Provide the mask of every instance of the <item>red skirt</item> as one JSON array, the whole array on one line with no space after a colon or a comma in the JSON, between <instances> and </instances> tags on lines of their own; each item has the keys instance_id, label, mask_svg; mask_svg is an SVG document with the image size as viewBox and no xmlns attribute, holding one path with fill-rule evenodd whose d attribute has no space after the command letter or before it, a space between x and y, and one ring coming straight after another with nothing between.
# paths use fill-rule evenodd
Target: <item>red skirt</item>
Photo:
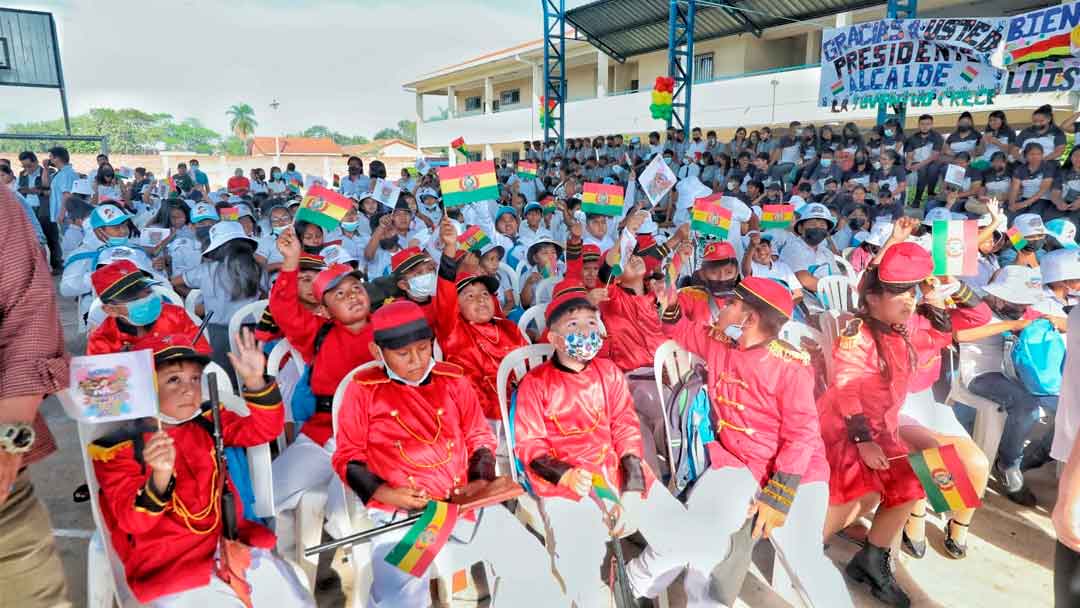
<instances>
[{"instance_id":1,"label":"red skirt","mask_svg":"<svg viewBox=\"0 0 1080 608\"><path fill-rule=\"evenodd\" d=\"M911 501L925 498L925 491L906 458L890 460L888 469L876 470L869 468L860 457L857 446L849 440L842 419L832 416L823 416L821 422L827 457L830 467L830 504L834 505L847 503L873 492L881 494L882 506L887 508ZM878 433L874 439L889 458L906 455L909 450L900 438L896 430L892 434Z\"/></svg>"}]
</instances>

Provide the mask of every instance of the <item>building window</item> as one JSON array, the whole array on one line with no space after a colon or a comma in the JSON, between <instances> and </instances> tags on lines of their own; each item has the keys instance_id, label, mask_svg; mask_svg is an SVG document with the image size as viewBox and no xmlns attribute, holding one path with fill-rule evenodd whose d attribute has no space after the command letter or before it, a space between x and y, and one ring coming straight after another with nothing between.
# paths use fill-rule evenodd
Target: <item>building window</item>
<instances>
[{"instance_id":1,"label":"building window","mask_svg":"<svg viewBox=\"0 0 1080 608\"><path fill-rule=\"evenodd\" d=\"M639 80L635 79L631 79L629 85L629 91L633 92L637 92L639 89Z\"/></svg>"},{"instance_id":2,"label":"building window","mask_svg":"<svg viewBox=\"0 0 1080 608\"><path fill-rule=\"evenodd\" d=\"M713 79L714 75L714 53L706 53L695 56L694 65L694 81L708 81Z\"/></svg>"},{"instance_id":3,"label":"building window","mask_svg":"<svg viewBox=\"0 0 1080 608\"><path fill-rule=\"evenodd\" d=\"M500 159L507 162L508 164L517 162L520 158L520 152L515 150L516 151L504 151L500 153Z\"/></svg>"},{"instance_id":4,"label":"building window","mask_svg":"<svg viewBox=\"0 0 1080 608\"><path fill-rule=\"evenodd\" d=\"M465 111L479 111L482 107L482 98L479 96L475 96L471 97L465 97Z\"/></svg>"},{"instance_id":5,"label":"building window","mask_svg":"<svg viewBox=\"0 0 1080 608\"><path fill-rule=\"evenodd\" d=\"M501 105L506 106L520 103L520 89L514 89L500 92L500 99Z\"/></svg>"}]
</instances>

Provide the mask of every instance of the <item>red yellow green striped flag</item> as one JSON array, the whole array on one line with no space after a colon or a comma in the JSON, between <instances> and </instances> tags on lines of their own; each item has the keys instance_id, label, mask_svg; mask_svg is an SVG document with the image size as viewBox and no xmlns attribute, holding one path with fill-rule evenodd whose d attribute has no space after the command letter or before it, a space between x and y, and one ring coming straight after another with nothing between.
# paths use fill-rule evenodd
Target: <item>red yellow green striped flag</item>
<instances>
[{"instance_id":1,"label":"red yellow green striped flag","mask_svg":"<svg viewBox=\"0 0 1080 608\"><path fill-rule=\"evenodd\" d=\"M908 454L909 463L922 484L927 496L927 500L934 512L941 513L979 507L981 501L970 480L966 470L953 445L946 445Z\"/></svg>"},{"instance_id":2,"label":"red yellow green striped flag","mask_svg":"<svg viewBox=\"0 0 1080 608\"><path fill-rule=\"evenodd\" d=\"M537 167L536 163L525 161L519 161L517 164L517 174L521 180L531 180L537 178Z\"/></svg>"},{"instance_id":3,"label":"red yellow green striped flag","mask_svg":"<svg viewBox=\"0 0 1080 608\"><path fill-rule=\"evenodd\" d=\"M420 519L411 527L403 538L386 556L386 561L407 573L417 577L423 576L438 553L448 540L458 517L458 506L449 502L430 501Z\"/></svg>"},{"instance_id":4,"label":"red yellow green striped flag","mask_svg":"<svg viewBox=\"0 0 1080 608\"><path fill-rule=\"evenodd\" d=\"M793 223L794 219L794 206L789 204L777 204L773 205L764 205L762 209L761 226L762 229L785 229Z\"/></svg>"},{"instance_id":5,"label":"red yellow green striped flag","mask_svg":"<svg viewBox=\"0 0 1080 608\"><path fill-rule=\"evenodd\" d=\"M1059 57L1068 57L1072 54L1071 45L1071 32L1066 32L1039 40L1035 43L1008 51L1008 57L1006 57L1006 64L1016 64Z\"/></svg>"},{"instance_id":6,"label":"red yellow green striped flag","mask_svg":"<svg viewBox=\"0 0 1080 608\"><path fill-rule=\"evenodd\" d=\"M291 191L295 193L300 193L303 185L302 181L295 177L291 177L287 184L287 188Z\"/></svg>"},{"instance_id":7,"label":"red yellow green striped flag","mask_svg":"<svg viewBox=\"0 0 1080 608\"><path fill-rule=\"evenodd\" d=\"M554 197L550 195L546 195L539 201L543 209L544 213L554 213L557 209L556 201Z\"/></svg>"},{"instance_id":8,"label":"red yellow green striped flag","mask_svg":"<svg viewBox=\"0 0 1080 608\"><path fill-rule=\"evenodd\" d=\"M218 210L220 219L224 221L238 221L239 217L239 209L235 207L223 207Z\"/></svg>"},{"instance_id":9,"label":"red yellow green striped flag","mask_svg":"<svg viewBox=\"0 0 1080 608\"><path fill-rule=\"evenodd\" d=\"M443 203L445 208L452 208L469 203L499 198L499 190L493 162L489 160L462 164L450 167L440 167L437 171L443 195Z\"/></svg>"},{"instance_id":10,"label":"red yellow green striped flag","mask_svg":"<svg viewBox=\"0 0 1080 608\"><path fill-rule=\"evenodd\" d=\"M1007 236L1014 247L1018 251L1022 249L1026 246L1027 242L1017 227L1012 227L1007 232Z\"/></svg>"},{"instance_id":11,"label":"red yellow green striped flag","mask_svg":"<svg viewBox=\"0 0 1080 608\"><path fill-rule=\"evenodd\" d=\"M730 230L732 215L731 210L723 207L721 202L722 194L718 194L696 199L693 206L691 228L697 232L721 239L726 239Z\"/></svg>"},{"instance_id":12,"label":"red yellow green striped flag","mask_svg":"<svg viewBox=\"0 0 1080 608\"><path fill-rule=\"evenodd\" d=\"M491 243L490 239L484 230L477 226L472 226L463 233L458 238L459 245L465 249L471 251L478 252L484 247Z\"/></svg>"},{"instance_id":13,"label":"red yellow green striped flag","mask_svg":"<svg viewBox=\"0 0 1080 608\"><path fill-rule=\"evenodd\" d=\"M351 199L319 185L313 185L308 191L301 204L294 218L298 221L306 221L320 226L326 231L335 229L340 223L347 212L351 209L353 204Z\"/></svg>"},{"instance_id":14,"label":"red yellow green striped flag","mask_svg":"<svg viewBox=\"0 0 1080 608\"><path fill-rule=\"evenodd\" d=\"M977 220L943 220L934 222L933 228L932 253L934 268L933 274L939 276L970 276L978 273L978 231Z\"/></svg>"},{"instance_id":15,"label":"red yellow green striped flag","mask_svg":"<svg viewBox=\"0 0 1080 608\"><path fill-rule=\"evenodd\" d=\"M621 216L623 212L623 201L624 191L621 186L587 182L582 186L582 211L588 214L597 214L615 217Z\"/></svg>"},{"instance_id":16,"label":"red yellow green striped flag","mask_svg":"<svg viewBox=\"0 0 1080 608\"><path fill-rule=\"evenodd\" d=\"M462 155L467 157L467 150L465 146L465 142L463 137L459 137L451 141L451 147L461 153Z\"/></svg>"},{"instance_id":17,"label":"red yellow green striped flag","mask_svg":"<svg viewBox=\"0 0 1080 608\"><path fill-rule=\"evenodd\" d=\"M611 488L601 474L593 472L591 493L597 498L618 504L620 502L618 496Z\"/></svg>"},{"instance_id":18,"label":"red yellow green striped flag","mask_svg":"<svg viewBox=\"0 0 1080 608\"><path fill-rule=\"evenodd\" d=\"M177 191L176 184L174 177L171 174L167 176L167 180L168 188L170 193Z\"/></svg>"}]
</instances>

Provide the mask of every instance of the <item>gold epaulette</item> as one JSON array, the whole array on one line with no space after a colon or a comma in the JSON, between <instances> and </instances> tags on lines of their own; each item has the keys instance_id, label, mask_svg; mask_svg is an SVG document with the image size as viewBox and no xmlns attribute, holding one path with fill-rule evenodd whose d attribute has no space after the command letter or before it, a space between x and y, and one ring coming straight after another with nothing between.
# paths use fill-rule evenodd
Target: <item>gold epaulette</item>
<instances>
[{"instance_id":1,"label":"gold epaulette","mask_svg":"<svg viewBox=\"0 0 1080 608\"><path fill-rule=\"evenodd\" d=\"M768 352L772 355L783 360L797 362L803 365L809 365L810 361L810 357L807 352L784 341L779 339L774 339L768 345Z\"/></svg>"},{"instance_id":2,"label":"gold epaulette","mask_svg":"<svg viewBox=\"0 0 1080 608\"><path fill-rule=\"evenodd\" d=\"M685 294L696 300L707 301L710 295L703 288L696 286L681 287L678 292L680 295Z\"/></svg>"},{"instance_id":3,"label":"gold epaulette","mask_svg":"<svg viewBox=\"0 0 1080 608\"><path fill-rule=\"evenodd\" d=\"M840 332L838 347L842 349L851 349L856 347L860 338L863 321L858 318L853 318L848 321Z\"/></svg>"},{"instance_id":4,"label":"gold epaulette","mask_svg":"<svg viewBox=\"0 0 1080 608\"><path fill-rule=\"evenodd\" d=\"M111 445L103 445L97 442L90 443L87 447L88 454L93 461L107 462L115 458L119 452L125 449L133 448L133 440L128 439Z\"/></svg>"}]
</instances>

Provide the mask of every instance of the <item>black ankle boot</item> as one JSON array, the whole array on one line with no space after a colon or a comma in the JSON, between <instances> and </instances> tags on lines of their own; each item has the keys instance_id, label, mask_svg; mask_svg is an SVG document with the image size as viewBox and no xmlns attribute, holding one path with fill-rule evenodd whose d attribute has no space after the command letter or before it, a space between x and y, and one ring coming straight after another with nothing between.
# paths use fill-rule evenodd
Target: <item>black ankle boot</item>
<instances>
[{"instance_id":1,"label":"black ankle boot","mask_svg":"<svg viewBox=\"0 0 1080 608\"><path fill-rule=\"evenodd\" d=\"M855 581L868 584L874 597L885 604L898 608L910 608L910 599L897 582L891 569L890 562L890 551L873 545L868 542L851 560L845 570L846 574Z\"/></svg>"}]
</instances>

